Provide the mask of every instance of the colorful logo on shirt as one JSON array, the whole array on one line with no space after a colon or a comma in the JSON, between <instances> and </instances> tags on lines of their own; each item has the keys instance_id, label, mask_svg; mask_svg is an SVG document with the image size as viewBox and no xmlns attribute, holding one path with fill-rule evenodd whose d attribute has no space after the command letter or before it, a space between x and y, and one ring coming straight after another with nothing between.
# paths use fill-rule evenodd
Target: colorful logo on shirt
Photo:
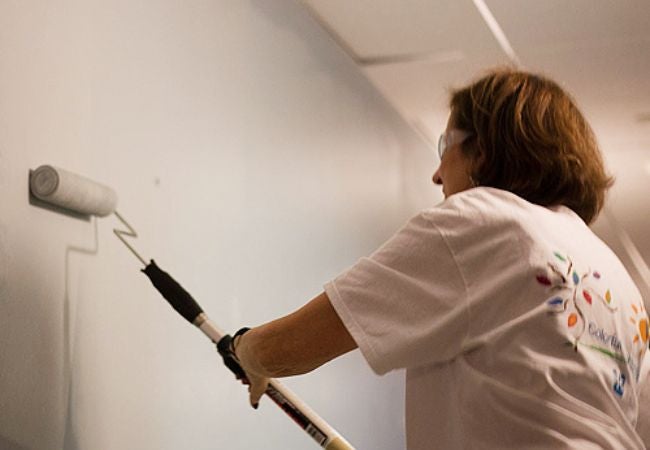
<instances>
[{"instance_id":1,"label":"colorful logo on shirt","mask_svg":"<svg viewBox=\"0 0 650 450\"><path fill-rule=\"evenodd\" d=\"M632 345L636 346L628 353L615 331L606 329L597 323L589 311L597 303L603 304L612 314L618 310L619 306L610 289L603 282L603 276L596 270L578 271L569 257L555 251L555 260L548 263L548 270L536 276L537 283L547 287L553 295L545 301L550 313L555 315L562 314L566 317L566 327L573 339L566 343L577 352L579 346L597 352L626 365L638 381L641 362L650 340L650 329L648 317L642 303L630 305L631 309L629 319L635 331ZM618 396L623 396L626 377L624 373L615 370L612 387ZM586 332L591 339L587 342L581 342Z\"/></svg>"},{"instance_id":2,"label":"colorful logo on shirt","mask_svg":"<svg viewBox=\"0 0 650 450\"><path fill-rule=\"evenodd\" d=\"M624 393L624 388L626 380L625 374L622 373L615 369L614 371L613 369L614 375L614 382L612 387L615 393L620 397L622 397Z\"/></svg>"},{"instance_id":3,"label":"colorful logo on shirt","mask_svg":"<svg viewBox=\"0 0 650 450\"><path fill-rule=\"evenodd\" d=\"M583 272L578 271L569 257L563 255L558 252L553 252L556 260L548 263L548 272L536 276L538 283L548 287L556 294L546 301L547 306L550 312L557 314L567 313L566 318L566 324L574 337L572 345L577 352L580 340L588 328L585 318L584 311L592 306L595 300L601 302L612 312L618 309L608 288L603 295L595 289L587 282L591 278L598 280L602 277L599 272L590 270Z\"/></svg>"},{"instance_id":4,"label":"colorful logo on shirt","mask_svg":"<svg viewBox=\"0 0 650 450\"><path fill-rule=\"evenodd\" d=\"M643 304L639 303L638 305L632 304L631 307L634 313L634 316L630 317L630 321L636 329L637 333L634 337L633 340L634 345L638 347L638 356L639 361L648 345L649 335L649 324L648 317L645 311Z\"/></svg>"}]
</instances>

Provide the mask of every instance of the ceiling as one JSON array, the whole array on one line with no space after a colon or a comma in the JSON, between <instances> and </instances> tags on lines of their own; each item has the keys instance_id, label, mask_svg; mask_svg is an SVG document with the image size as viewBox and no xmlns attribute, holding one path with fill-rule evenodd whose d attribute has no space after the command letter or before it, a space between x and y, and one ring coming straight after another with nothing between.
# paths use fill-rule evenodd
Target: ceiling
<instances>
[{"instance_id":1,"label":"ceiling","mask_svg":"<svg viewBox=\"0 0 650 450\"><path fill-rule=\"evenodd\" d=\"M573 94L598 136L607 164L618 180L610 195L608 216L616 219L598 227L613 237L628 236L642 257L640 272L648 274L646 261L650 261L650 239L646 238L647 223L650 219L650 203L646 198L650 193L650 0L445 0L302 0L306 7L409 123L432 145L445 126L447 115L448 88L461 86L489 67L509 63L549 75ZM629 246L620 246L628 255L633 250Z\"/></svg>"}]
</instances>

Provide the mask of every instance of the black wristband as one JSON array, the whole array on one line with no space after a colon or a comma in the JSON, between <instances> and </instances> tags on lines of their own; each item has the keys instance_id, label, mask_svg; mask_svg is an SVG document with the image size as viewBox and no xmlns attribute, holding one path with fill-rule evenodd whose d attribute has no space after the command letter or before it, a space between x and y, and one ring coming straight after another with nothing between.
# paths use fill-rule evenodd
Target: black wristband
<instances>
[{"instance_id":1,"label":"black wristband","mask_svg":"<svg viewBox=\"0 0 650 450\"><path fill-rule=\"evenodd\" d=\"M233 335L231 344L232 346L231 351L232 349L233 353L235 352L234 343L237 337L239 337L243 335L247 332L250 331L250 328L246 327L242 327L244 328L241 328Z\"/></svg>"},{"instance_id":2,"label":"black wristband","mask_svg":"<svg viewBox=\"0 0 650 450\"><path fill-rule=\"evenodd\" d=\"M224 363L228 368L235 375L237 379L246 379L246 375L244 371L241 367L235 353L233 344L236 337L240 336L250 330L250 328L242 328L235 333L234 337L229 335L224 335L217 344L217 350L222 357Z\"/></svg>"}]
</instances>

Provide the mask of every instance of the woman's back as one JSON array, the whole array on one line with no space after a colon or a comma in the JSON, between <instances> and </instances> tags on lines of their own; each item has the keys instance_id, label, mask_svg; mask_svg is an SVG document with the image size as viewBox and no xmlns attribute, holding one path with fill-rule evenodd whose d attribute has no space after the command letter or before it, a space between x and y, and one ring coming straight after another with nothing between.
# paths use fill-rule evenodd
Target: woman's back
<instances>
[{"instance_id":1,"label":"woman's back","mask_svg":"<svg viewBox=\"0 0 650 450\"><path fill-rule=\"evenodd\" d=\"M638 406L636 394L640 363L647 347L647 318L639 292L618 259L570 209L562 207L552 210L530 204L509 193L487 189L489 194L471 191L456 200L467 202L466 211L474 226L483 218L477 234L488 241L506 234L508 243L501 250L489 244L482 249L484 258L475 258L476 244L467 258L456 257L469 285L468 304L471 316L468 336L456 367L448 368L464 374L468 382L459 386L457 402L462 405L464 434L475 436L474 448L494 443L493 448L504 448L510 441L513 448L541 447L589 448L588 442L598 443L604 448L643 448L634 431Z\"/></svg>"}]
</instances>

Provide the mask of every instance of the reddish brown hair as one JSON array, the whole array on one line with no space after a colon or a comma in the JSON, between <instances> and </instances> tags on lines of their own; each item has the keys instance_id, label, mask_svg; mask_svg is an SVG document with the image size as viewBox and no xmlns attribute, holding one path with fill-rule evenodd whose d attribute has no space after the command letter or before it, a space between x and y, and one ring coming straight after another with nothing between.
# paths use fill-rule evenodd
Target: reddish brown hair
<instances>
[{"instance_id":1,"label":"reddish brown hair","mask_svg":"<svg viewBox=\"0 0 650 450\"><path fill-rule=\"evenodd\" d=\"M606 173L601 154L592 129L570 96L556 83L545 77L508 68L497 68L468 86L452 92L450 102L452 127L473 133L462 145L464 153L475 162L471 175L477 184L507 190L531 202L545 206L562 204L573 210L588 224L595 219L603 206L607 190L613 183L613 178Z\"/></svg>"}]
</instances>

